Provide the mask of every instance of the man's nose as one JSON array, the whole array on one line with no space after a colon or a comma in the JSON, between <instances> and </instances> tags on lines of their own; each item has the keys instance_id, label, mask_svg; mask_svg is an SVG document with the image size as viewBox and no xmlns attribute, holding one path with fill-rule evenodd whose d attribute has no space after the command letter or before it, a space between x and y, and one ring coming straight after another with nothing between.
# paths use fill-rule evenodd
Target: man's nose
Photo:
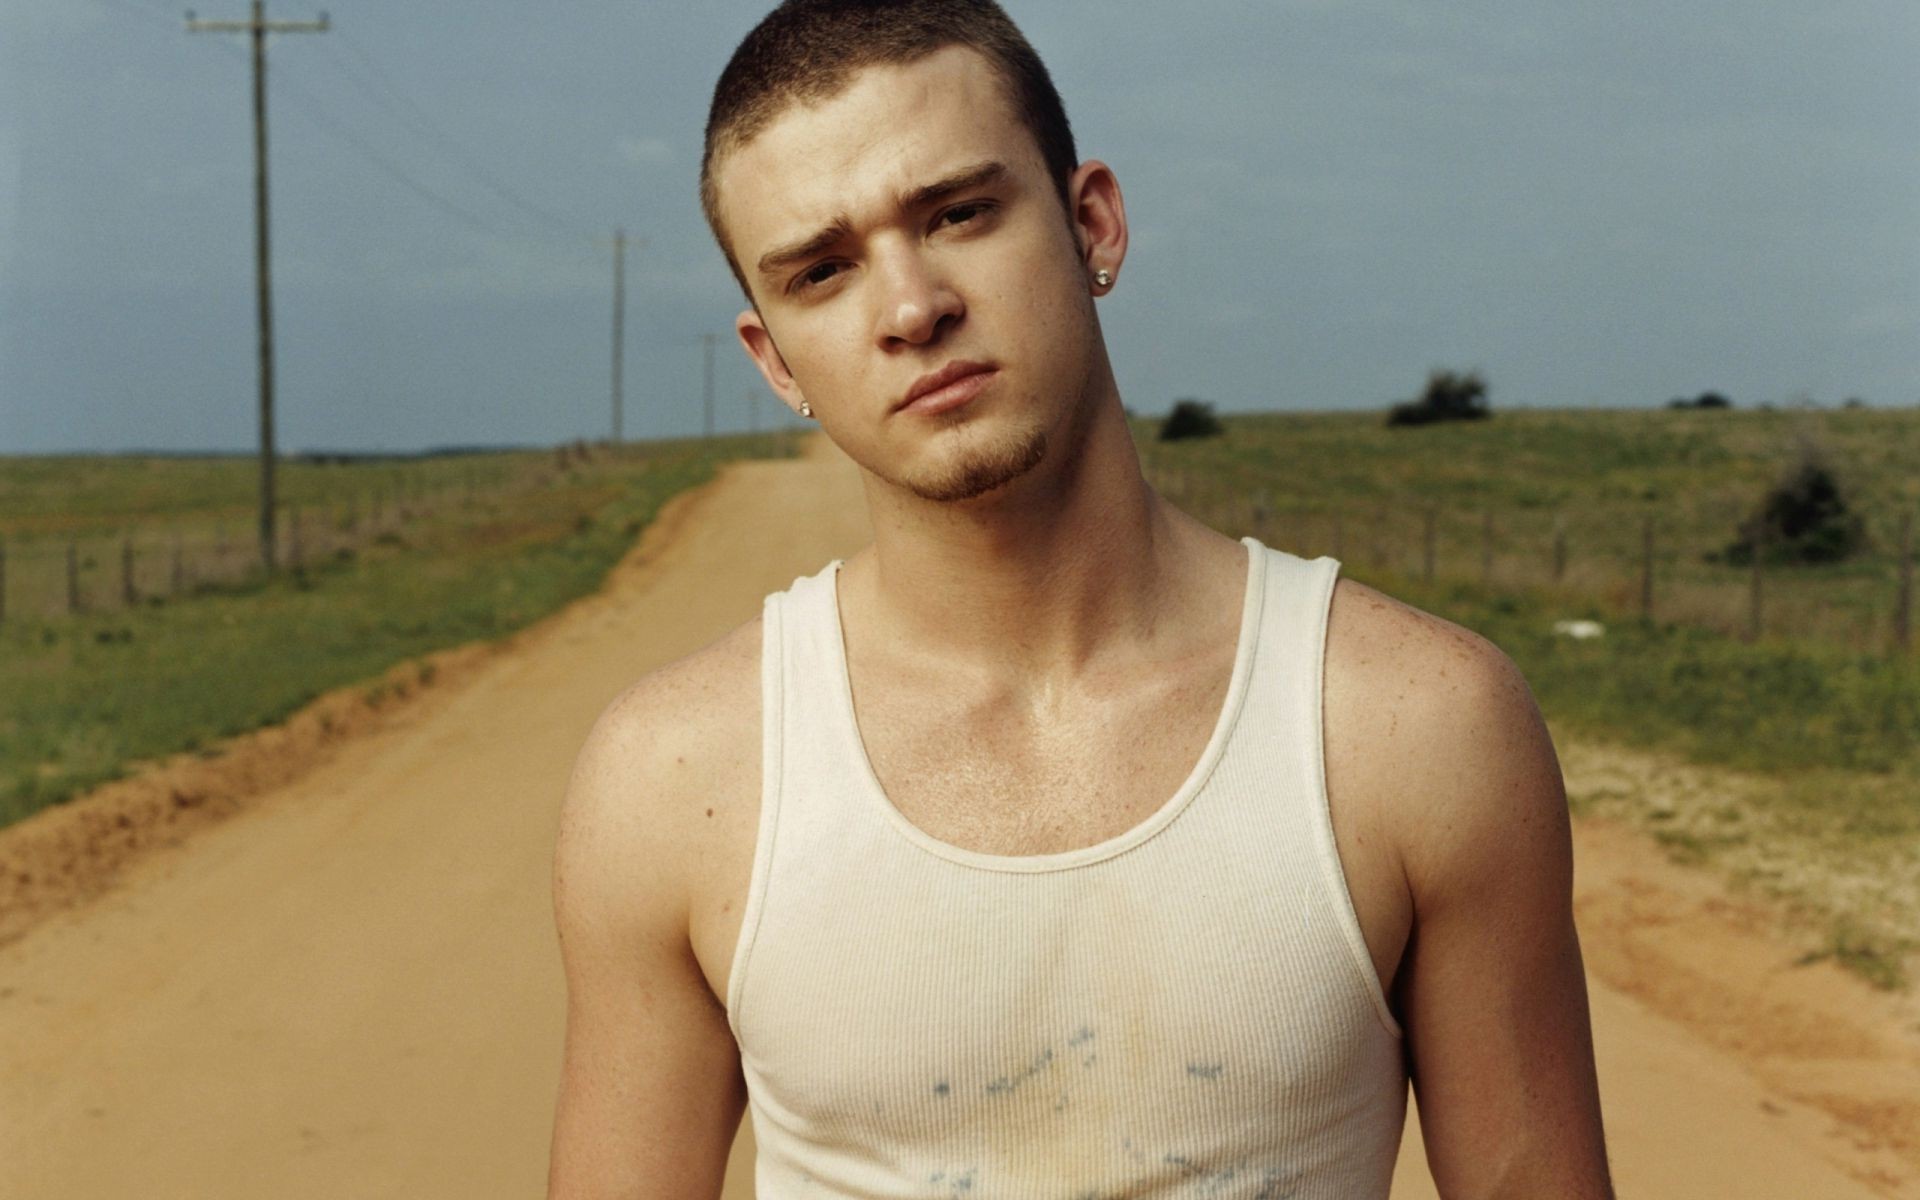
<instances>
[{"instance_id":1,"label":"man's nose","mask_svg":"<svg viewBox=\"0 0 1920 1200\"><path fill-rule=\"evenodd\" d=\"M964 303L947 273L918 248L904 248L881 257L876 264L878 279L876 336L882 348L892 349L904 344L922 345L936 338L964 315Z\"/></svg>"}]
</instances>

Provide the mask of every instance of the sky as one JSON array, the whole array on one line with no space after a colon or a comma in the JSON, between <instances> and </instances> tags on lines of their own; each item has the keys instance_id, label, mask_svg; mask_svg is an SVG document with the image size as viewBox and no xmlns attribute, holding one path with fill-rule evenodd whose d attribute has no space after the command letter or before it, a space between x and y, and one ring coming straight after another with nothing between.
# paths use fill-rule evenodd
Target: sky
<instances>
[{"instance_id":1,"label":"sky","mask_svg":"<svg viewBox=\"0 0 1920 1200\"><path fill-rule=\"evenodd\" d=\"M1053 73L1084 156L1111 164L1124 190L1133 235L1121 283L1099 309L1125 403L1139 413L1197 396L1224 411L1374 409L1417 393L1430 368L1480 369L1499 407L1648 406L1713 389L1739 404L1920 404L1920 7L1911 0L1621 0L1605 5L1543 5L1531 0L1187 0L1003 0ZM690 435L702 427L703 335L714 334L717 427L767 427L780 410L731 338L740 297L701 220L696 195L701 132L714 79L767 3L582 0L562 5L328 0L329 32L273 34L267 45L278 448L285 452L542 444L610 432L614 229L628 232L624 428L630 439ZM184 8L153 0L0 0L0 454L135 450L244 451L258 446L250 58L245 35L186 32ZM200 19L244 19L246 0L197 0ZM313 21L323 9L271 0L270 20Z\"/></svg>"}]
</instances>

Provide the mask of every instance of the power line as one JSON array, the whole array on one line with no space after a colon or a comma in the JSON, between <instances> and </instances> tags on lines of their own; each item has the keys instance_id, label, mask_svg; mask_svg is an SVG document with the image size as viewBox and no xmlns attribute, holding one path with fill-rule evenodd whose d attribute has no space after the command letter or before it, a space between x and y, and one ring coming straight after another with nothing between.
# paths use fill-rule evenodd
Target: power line
<instances>
[{"instance_id":1,"label":"power line","mask_svg":"<svg viewBox=\"0 0 1920 1200\"><path fill-rule=\"evenodd\" d=\"M386 155L374 148L331 114L319 97L296 78L297 73L281 62L275 72L274 84L298 96L304 103L289 106L352 149L384 175L446 215L479 232L508 241L525 238L529 234L507 230L423 184ZM606 244L605 239L583 233L568 223L536 207L509 199L540 217L549 228L534 236L553 244L564 244L573 249L586 249L583 240L596 250ZM99 3L178 29L178 18L132 0L94 0ZM244 63L250 57L226 39L215 39L215 46ZM340 35L338 27L330 27L329 33Z\"/></svg>"},{"instance_id":2,"label":"power line","mask_svg":"<svg viewBox=\"0 0 1920 1200\"><path fill-rule=\"evenodd\" d=\"M445 213L475 229L493 236L511 240L517 236L478 216L415 180L403 169L359 138L329 114L315 95L303 86L286 77L288 73L283 69L279 83L305 98L308 107L297 110L357 151L370 163L397 183Z\"/></svg>"},{"instance_id":3,"label":"power line","mask_svg":"<svg viewBox=\"0 0 1920 1200\"><path fill-rule=\"evenodd\" d=\"M339 40L364 68L352 68L350 72L366 97L422 136L439 144L449 157L463 167L480 183L497 196L569 237L586 238L597 246L605 243L598 235L586 233L572 220L525 198L496 180L466 146L449 134L395 84L389 74L351 37L342 32ZM343 68L349 68L348 60L334 52L333 60ZM376 86L370 90L365 84L369 78Z\"/></svg>"},{"instance_id":4,"label":"power line","mask_svg":"<svg viewBox=\"0 0 1920 1200\"><path fill-rule=\"evenodd\" d=\"M157 9L146 5L133 3L129 0L96 0L96 2L106 4L124 11L133 13L142 18L165 24L171 32L177 32L179 27L179 17L170 12L164 13Z\"/></svg>"}]
</instances>

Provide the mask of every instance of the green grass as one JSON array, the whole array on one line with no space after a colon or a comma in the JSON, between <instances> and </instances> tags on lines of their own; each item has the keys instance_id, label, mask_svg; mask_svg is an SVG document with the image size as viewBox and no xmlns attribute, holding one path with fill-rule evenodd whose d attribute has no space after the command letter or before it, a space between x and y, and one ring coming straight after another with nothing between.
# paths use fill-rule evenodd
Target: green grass
<instances>
[{"instance_id":1,"label":"green grass","mask_svg":"<svg viewBox=\"0 0 1920 1200\"><path fill-rule=\"evenodd\" d=\"M1851 921L1841 920L1833 923L1823 946L1802 956L1797 962L1802 965L1829 959L1883 990L1902 990L1909 986L1911 976L1903 964L1915 947L1910 940L1890 937L1858 928Z\"/></svg>"},{"instance_id":2,"label":"green grass","mask_svg":"<svg viewBox=\"0 0 1920 1200\"><path fill-rule=\"evenodd\" d=\"M511 494L407 525L385 543L278 575L200 590L191 596L69 617L10 617L0 628L0 825L119 776L133 762L196 748L283 719L325 690L377 676L398 661L473 640L498 638L593 590L667 498L708 478L727 458L775 452L776 440L736 438L652 445L637 456L556 472ZM82 511L120 514L151 499L145 463L90 462L76 485ZM205 504L222 505L234 463L183 463L179 476ZM12 459L0 473L18 495L46 464ZM160 508L175 519L201 511L178 503ZM58 506L42 500L38 508L50 517ZM128 479L114 482L116 465Z\"/></svg>"},{"instance_id":3,"label":"green grass","mask_svg":"<svg viewBox=\"0 0 1920 1200\"><path fill-rule=\"evenodd\" d=\"M1486 516L1493 516L1493 577L1504 585L1552 583L1554 529L1564 531L1567 557L1563 589L1623 614L1639 605L1643 522L1654 521L1655 615L1730 633L1746 630L1751 582L1748 569L1711 560L1758 504L1768 485L1792 463L1803 438L1822 445L1869 537L1870 551L1849 563L1821 568L1769 568L1763 581L1763 630L1786 636L1884 652L1891 637L1900 521L1920 513L1920 409L1816 411L1522 410L1498 412L1491 420L1389 430L1377 413L1265 414L1228 417L1226 437L1160 444L1152 420L1135 422L1145 461L1165 490L1198 511L1226 512L1264 495L1273 527L1320 552L1332 552L1334 517L1343 520L1344 560L1415 575L1422 571L1425 510L1437 511L1437 574L1480 579Z\"/></svg>"},{"instance_id":4,"label":"green grass","mask_svg":"<svg viewBox=\"0 0 1920 1200\"><path fill-rule=\"evenodd\" d=\"M1604 637L1580 640L1553 633L1556 619L1595 616L1594 612L1527 590L1498 591L1467 583L1434 583L1359 570L1356 577L1374 576L1389 594L1473 629L1500 646L1522 668L1546 712L1561 724L1709 763L1772 774L1817 767L1879 773L1913 769L1920 744L1920 670L1906 660L1812 642L1772 638L1750 643L1715 631L1677 623L1608 618Z\"/></svg>"},{"instance_id":5,"label":"green grass","mask_svg":"<svg viewBox=\"0 0 1920 1200\"><path fill-rule=\"evenodd\" d=\"M204 457L91 455L0 458L0 535L14 541L75 535L117 534L130 526L225 521L244 533L255 519L259 482L258 460L246 455ZM284 505L344 504L355 499L369 505L377 493L384 501L471 486L478 491L498 490L531 469L555 462L552 451L502 451L410 457L365 458L346 463L290 459L275 464L276 499Z\"/></svg>"}]
</instances>

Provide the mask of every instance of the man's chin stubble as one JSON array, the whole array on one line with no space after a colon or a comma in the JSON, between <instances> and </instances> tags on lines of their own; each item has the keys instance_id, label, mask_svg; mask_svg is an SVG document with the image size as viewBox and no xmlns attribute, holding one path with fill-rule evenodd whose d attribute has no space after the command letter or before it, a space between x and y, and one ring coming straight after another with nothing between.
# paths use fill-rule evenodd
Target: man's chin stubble
<instances>
[{"instance_id":1,"label":"man's chin stubble","mask_svg":"<svg viewBox=\"0 0 1920 1200\"><path fill-rule=\"evenodd\" d=\"M940 476L904 479L901 484L920 498L936 502L949 503L972 499L992 491L1027 473L1044 458L1047 446L1045 429L1034 429L1017 442L982 449L969 454Z\"/></svg>"}]
</instances>

